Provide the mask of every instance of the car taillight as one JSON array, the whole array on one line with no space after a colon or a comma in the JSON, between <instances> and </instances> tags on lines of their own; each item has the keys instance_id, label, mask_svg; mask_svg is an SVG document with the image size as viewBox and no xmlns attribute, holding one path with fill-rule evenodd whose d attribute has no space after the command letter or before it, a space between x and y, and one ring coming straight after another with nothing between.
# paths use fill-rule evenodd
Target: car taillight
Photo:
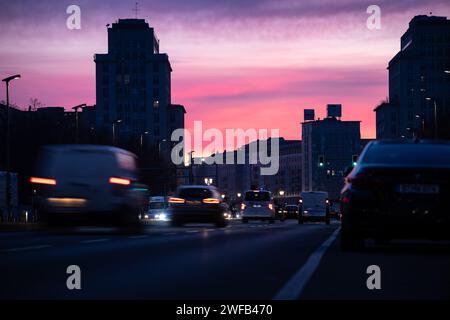
<instances>
[{"instance_id":1,"label":"car taillight","mask_svg":"<svg viewBox=\"0 0 450 320\"><path fill-rule=\"evenodd\" d=\"M115 177L110 177L109 179L109 183L113 184L124 185L130 185L131 183L132 182L128 179Z\"/></svg>"},{"instance_id":2,"label":"car taillight","mask_svg":"<svg viewBox=\"0 0 450 320\"><path fill-rule=\"evenodd\" d=\"M203 203L208 204L216 204L220 203L220 200L219 200L215 198L206 198L202 200Z\"/></svg>"},{"instance_id":3,"label":"car taillight","mask_svg":"<svg viewBox=\"0 0 450 320\"><path fill-rule=\"evenodd\" d=\"M246 206L243 202L241 205L241 210L245 210Z\"/></svg>"},{"instance_id":4,"label":"car taillight","mask_svg":"<svg viewBox=\"0 0 450 320\"><path fill-rule=\"evenodd\" d=\"M181 198L174 197L170 197L169 199L169 203L173 203L177 204L176 203L180 204L181 203L185 203L185 199Z\"/></svg>"},{"instance_id":5,"label":"car taillight","mask_svg":"<svg viewBox=\"0 0 450 320\"><path fill-rule=\"evenodd\" d=\"M31 177L30 182L36 184L52 185L56 185L56 180L54 179L45 178L35 177Z\"/></svg>"},{"instance_id":6,"label":"car taillight","mask_svg":"<svg viewBox=\"0 0 450 320\"><path fill-rule=\"evenodd\" d=\"M272 210L273 210L273 204L269 203L268 206L269 209Z\"/></svg>"},{"instance_id":7,"label":"car taillight","mask_svg":"<svg viewBox=\"0 0 450 320\"><path fill-rule=\"evenodd\" d=\"M357 188L371 188L375 186L377 184L376 180L366 175L361 174L359 175L353 176L349 176L346 178L346 182Z\"/></svg>"}]
</instances>

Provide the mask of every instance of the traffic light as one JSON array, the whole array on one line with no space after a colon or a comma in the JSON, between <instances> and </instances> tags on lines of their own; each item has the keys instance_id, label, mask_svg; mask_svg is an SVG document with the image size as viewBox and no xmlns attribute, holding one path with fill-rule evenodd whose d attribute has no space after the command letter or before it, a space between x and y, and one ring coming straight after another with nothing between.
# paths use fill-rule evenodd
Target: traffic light
<instances>
[{"instance_id":1,"label":"traffic light","mask_svg":"<svg viewBox=\"0 0 450 320\"><path fill-rule=\"evenodd\" d=\"M318 163L319 167L323 167L324 165L324 157L323 155L319 155L319 159Z\"/></svg>"},{"instance_id":2,"label":"traffic light","mask_svg":"<svg viewBox=\"0 0 450 320\"><path fill-rule=\"evenodd\" d=\"M358 155L352 155L352 165L353 167L356 166L358 158Z\"/></svg>"}]
</instances>

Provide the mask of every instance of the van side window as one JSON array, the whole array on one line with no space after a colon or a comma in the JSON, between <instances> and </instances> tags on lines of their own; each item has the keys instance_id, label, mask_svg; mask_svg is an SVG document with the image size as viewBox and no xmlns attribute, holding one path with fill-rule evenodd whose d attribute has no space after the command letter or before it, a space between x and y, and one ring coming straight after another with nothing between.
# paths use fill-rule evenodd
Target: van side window
<instances>
[{"instance_id":1,"label":"van side window","mask_svg":"<svg viewBox=\"0 0 450 320\"><path fill-rule=\"evenodd\" d=\"M136 170L136 165L134 157L125 154L119 153L117 153L116 156L117 161L120 167L121 168L127 170L133 171Z\"/></svg>"}]
</instances>

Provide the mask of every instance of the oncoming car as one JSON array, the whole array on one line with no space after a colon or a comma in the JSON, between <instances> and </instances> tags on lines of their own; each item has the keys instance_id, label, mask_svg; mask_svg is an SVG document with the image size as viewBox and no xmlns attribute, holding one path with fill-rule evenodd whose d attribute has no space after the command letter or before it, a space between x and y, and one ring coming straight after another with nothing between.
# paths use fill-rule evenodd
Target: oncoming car
<instances>
[{"instance_id":1,"label":"oncoming car","mask_svg":"<svg viewBox=\"0 0 450 320\"><path fill-rule=\"evenodd\" d=\"M171 219L169 204L168 197L162 196L154 196L149 199L148 211L146 215L143 217L146 219L162 221L167 221Z\"/></svg>"}]
</instances>

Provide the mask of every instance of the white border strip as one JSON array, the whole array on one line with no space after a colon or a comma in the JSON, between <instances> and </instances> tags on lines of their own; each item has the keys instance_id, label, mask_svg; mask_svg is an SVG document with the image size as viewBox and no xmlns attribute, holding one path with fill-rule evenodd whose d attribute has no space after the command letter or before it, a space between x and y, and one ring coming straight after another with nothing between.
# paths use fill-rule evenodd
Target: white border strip
<instances>
[{"instance_id":1,"label":"white border strip","mask_svg":"<svg viewBox=\"0 0 450 320\"><path fill-rule=\"evenodd\" d=\"M318 267L323 256L326 251L334 241L339 233L340 227L332 233L332 234L326 241L322 243L318 249L310 255L307 261L283 287L274 297L273 300L293 300L298 299L303 290Z\"/></svg>"}]
</instances>

